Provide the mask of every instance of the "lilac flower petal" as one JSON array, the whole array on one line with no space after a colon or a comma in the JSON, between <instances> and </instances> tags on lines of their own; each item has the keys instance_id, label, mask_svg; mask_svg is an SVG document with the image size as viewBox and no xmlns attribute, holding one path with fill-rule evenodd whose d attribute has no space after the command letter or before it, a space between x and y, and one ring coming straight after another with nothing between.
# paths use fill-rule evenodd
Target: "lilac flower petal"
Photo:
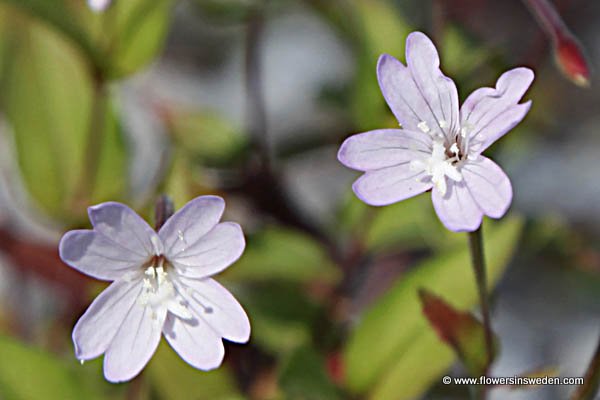
<instances>
[{"instance_id":1,"label":"lilac flower petal","mask_svg":"<svg viewBox=\"0 0 600 400\"><path fill-rule=\"evenodd\" d=\"M201 323L207 324L217 333L222 337L230 341L238 343L244 343L249 340L250 332L250 323L246 313L242 307L228 290L212 279L192 279L180 277L178 284L178 291L186 293L186 298L192 312Z\"/></svg>"},{"instance_id":2,"label":"lilac flower petal","mask_svg":"<svg viewBox=\"0 0 600 400\"><path fill-rule=\"evenodd\" d=\"M105 352L122 324L129 310L135 302L141 290L141 282L129 282L121 280L113 283L96 298L75 326L72 335L76 357L81 360L87 360L95 358Z\"/></svg>"},{"instance_id":3,"label":"lilac flower petal","mask_svg":"<svg viewBox=\"0 0 600 400\"><path fill-rule=\"evenodd\" d=\"M463 181L459 182L450 181L448 185L446 194L443 196L437 188L432 189L432 199L434 207L439 218L447 229L458 232L476 230L481 224L483 216L483 212L478 206L469 190Z\"/></svg>"},{"instance_id":4,"label":"lilac flower petal","mask_svg":"<svg viewBox=\"0 0 600 400\"><path fill-rule=\"evenodd\" d=\"M170 218L166 222L159 231L159 235L163 242L166 255L169 257L176 255L194 244L202 237L217 225L225 209L225 203L223 199L217 196L200 196L190 201Z\"/></svg>"},{"instance_id":5,"label":"lilac flower petal","mask_svg":"<svg viewBox=\"0 0 600 400\"><path fill-rule=\"evenodd\" d=\"M420 32L413 32L407 37L406 48L406 57L408 67L420 93L434 119L431 123L436 122L444 133L454 132L459 125L459 110L457 89L452 79L444 75L439 68L440 60L435 46L427 36ZM431 124L430 127L436 126Z\"/></svg>"},{"instance_id":6,"label":"lilac flower petal","mask_svg":"<svg viewBox=\"0 0 600 400\"><path fill-rule=\"evenodd\" d=\"M379 84L386 101L403 128L415 131L421 131L433 134L446 134L458 126L458 96L456 87L453 81L444 75L439 68L439 57L433 44L423 33L415 32L407 37L407 54L408 68L390 55L382 55L379 60L377 70Z\"/></svg>"},{"instance_id":7,"label":"lilac flower petal","mask_svg":"<svg viewBox=\"0 0 600 400\"><path fill-rule=\"evenodd\" d=\"M481 88L474 91L465 101L460 110L462 124L470 136L473 150L480 153L519 123L529 111L531 105L531 101L519 104L519 102L531 84L534 78L534 72L527 68L519 67L508 71L501 75L496 84L496 88Z\"/></svg>"},{"instance_id":8,"label":"lilac flower petal","mask_svg":"<svg viewBox=\"0 0 600 400\"><path fill-rule=\"evenodd\" d=\"M506 212L511 203L512 197L512 187L509 179L501 168L491 160L480 155L476 161L470 161L463 166L462 172L466 185L477 203L483 212L487 215L493 218L501 218Z\"/></svg>"},{"instance_id":9,"label":"lilac flower petal","mask_svg":"<svg viewBox=\"0 0 600 400\"><path fill-rule=\"evenodd\" d=\"M420 132L415 132L403 129L381 129L354 135L346 139L342 145L338 153L338 157L339 161L348 167L358 170L363 171L379 169L396 165L417 158L421 158L428 157L431 152L431 137L424 135Z\"/></svg>"},{"instance_id":10,"label":"lilac flower petal","mask_svg":"<svg viewBox=\"0 0 600 400\"><path fill-rule=\"evenodd\" d=\"M106 379L111 382L120 382L129 380L138 375L148 362L156 350L160 340L162 329L166 316L166 307L160 312L138 302L134 302L107 350L104 359L104 374Z\"/></svg>"},{"instance_id":11,"label":"lilac flower petal","mask_svg":"<svg viewBox=\"0 0 600 400\"><path fill-rule=\"evenodd\" d=\"M214 369L220 366L223 360L224 354L224 347L221 339L217 333L208 325L200 320L194 319L193 322L179 319L170 314L168 314L163 330L165 337L173 349L179 354L181 358L194 367L205 371Z\"/></svg>"},{"instance_id":12,"label":"lilac flower petal","mask_svg":"<svg viewBox=\"0 0 600 400\"><path fill-rule=\"evenodd\" d=\"M114 246L122 248L140 256L146 257L150 255L159 254L162 250L157 234L142 218L131 209L123 204L115 202L108 202L93 206L88 208L88 214L95 231L104 235L107 239L112 241Z\"/></svg>"},{"instance_id":13,"label":"lilac flower petal","mask_svg":"<svg viewBox=\"0 0 600 400\"><path fill-rule=\"evenodd\" d=\"M72 267L85 274L101 280L115 280L119 278L124 274L139 268L147 260L147 256L137 253L132 252L112 239L97 232L90 230L74 230L65 234L61 240L59 246L59 253L62 260Z\"/></svg>"},{"instance_id":14,"label":"lilac flower petal","mask_svg":"<svg viewBox=\"0 0 600 400\"><path fill-rule=\"evenodd\" d=\"M364 202L371 205L379 206L391 204L414 196L432 188L432 184L423 171L419 172L412 171L409 161L397 165L377 170L368 171L357 180L355 182L352 187L356 195Z\"/></svg>"},{"instance_id":15,"label":"lilac flower petal","mask_svg":"<svg viewBox=\"0 0 600 400\"><path fill-rule=\"evenodd\" d=\"M214 228L194 242L189 242L185 239L187 247L183 248L177 254L168 256L169 261L177 268L179 274L191 278L203 278L217 273L225 269L239 258L243 253L245 246L245 241L241 227L237 223L225 222L217 225Z\"/></svg>"}]
</instances>

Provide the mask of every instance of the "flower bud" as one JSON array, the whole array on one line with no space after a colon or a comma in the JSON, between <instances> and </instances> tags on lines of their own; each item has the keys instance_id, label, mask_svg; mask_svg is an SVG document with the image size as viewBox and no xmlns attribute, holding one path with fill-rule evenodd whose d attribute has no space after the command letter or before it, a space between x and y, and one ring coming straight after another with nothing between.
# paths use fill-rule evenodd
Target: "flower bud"
<instances>
[{"instance_id":1,"label":"flower bud","mask_svg":"<svg viewBox=\"0 0 600 400\"><path fill-rule=\"evenodd\" d=\"M574 37L570 35L558 37L554 44L554 49L555 59L557 64L566 77L579 86L584 87L589 87L590 83L590 71L581 47Z\"/></svg>"}]
</instances>

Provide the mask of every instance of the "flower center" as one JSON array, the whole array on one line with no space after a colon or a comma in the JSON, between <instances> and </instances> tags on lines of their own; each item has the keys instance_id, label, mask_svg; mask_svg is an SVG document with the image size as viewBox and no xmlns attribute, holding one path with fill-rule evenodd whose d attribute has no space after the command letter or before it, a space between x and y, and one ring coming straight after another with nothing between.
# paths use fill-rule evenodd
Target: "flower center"
<instances>
[{"instance_id":1,"label":"flower center","mask_svg":"<svg viewBox=\"0 0 600 400\"><path fill-rule=\"evenodd\" d=\"M144 269L142 292L139 298L139 303L152 309L152 319L156 320L161 315L165 315L165 311L167 310L184 319L192 318L192 315L184 302L179 300L179 296L173 284L168 272L165 268L168 264L163 255L152 257L149 265Z\"/></svg>"},{"instance_id":2,"label":"flower center","mask_svg":"<svg viewBox=\"0 0 600 400\"><path fill-rule=\"evenodd\" d=\"M418 172L423 171L431 177L431 181L435 185L442 195L445 195L447 188L446 176L447 177L459 183L462 179L462 175L459 170L461 158L461 151L456 141L447 147L442 139L437 138L433 140L432 156L421 159L412 160L410 164L411 170Z\"/></svg>"}]
</instances>

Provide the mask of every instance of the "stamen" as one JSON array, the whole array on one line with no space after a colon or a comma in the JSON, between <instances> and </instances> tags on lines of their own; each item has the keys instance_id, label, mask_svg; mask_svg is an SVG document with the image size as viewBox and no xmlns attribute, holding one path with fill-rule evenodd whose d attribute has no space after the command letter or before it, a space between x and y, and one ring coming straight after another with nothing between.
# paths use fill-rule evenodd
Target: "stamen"
<instances>
[{"instance_id":1,"label":"stamen","mask_svg":"<svg viewBox=\"0 0 600 400\"><path fill-rule=\"evenodd\" d=\"M465 138L473 129L473 125L467 122L461 127L460 132L460 134L462 138Z\"/></svg>"},{"instance_id":2,"label":"stamen","mask_svg":"<svg viewBox=\"0 0 600 400\"><path fill-rule=\"evenodd\" d=\"M84 359L80 359L79 361L81 365L84 365L85 361Z\"/></svg>"},{"instance_id":3,"label":"stamen","mask_svg":"<svg viewBox=\"0 0 600 400\"><path fill-rule=\"evenodd\" d=\"M459 159L460 148L457 143L453 143L448 150L442 140L434 140L432 148L431 155L427 158L412 160L409 165L411 170L417 172L424 171L430 178L432 183L443 196L447 191L447 178L457 182L462 181L462 175L455 164Z\"/></svg>"},{"instance_id":4,"label":"stamen","mask_svg":"<svg viewBox=\"0 0 600 400\"><path fill-rule=\"evenodd\" d=\"M192 319L193 315L184 302L180 302L175 299L171 299L167 304L167 308L170 312L179 317L183 319Z\"/></svg>"},{"instance_id":5,"label":"stamen","mask_svg":"<svg viewBox=\"0 0 600 400\"><path fill-rule=\"evenodd\" d=\"M452 152L458 158L459 150L457 143L453 143L449 150L450 150L451 154Z\"/></svg>"},{"instance_id":6,"label":"stamen","mask_svg":"<svg viewBox=\"0 0 600 400\"><path fill-rule=\"evenodd\" d=\"M214 309L210 306L204 304L198 297L198 293L192 290L190 293L190 295L203 309L206 314L212 314L214 311Z\"/></svg>"},{"instance_id":7,"label":"stamen","mask_svg":"<svg viewBox=\"0 0 600 400\"><path fill-rule=\"evenodd\" d=\"M417 126L422 132L426 133L430 132L430 129L426 121L421 121Z\"/></svg>"},{"instance_id":8,"label":"stamen","mask_svg":"<svg viewBox=\"0 0 600 400\"><path fill-rule=\"evenodd\" d=\"M447 121L443 120L440 120L439 123L440 128L442 128L443 129L448 127L449 126Z\"/></svg>"},{"instance_id":9,"label":"stamen","mask_svg":"<svg viewBox=\"0 0 600 400\"><path fill-rule=\"evenodd\" d=\"M463 145L464 154L469 154L470 141L471 137L468 133L464 138Z\"/></svg>"}]
</instances>

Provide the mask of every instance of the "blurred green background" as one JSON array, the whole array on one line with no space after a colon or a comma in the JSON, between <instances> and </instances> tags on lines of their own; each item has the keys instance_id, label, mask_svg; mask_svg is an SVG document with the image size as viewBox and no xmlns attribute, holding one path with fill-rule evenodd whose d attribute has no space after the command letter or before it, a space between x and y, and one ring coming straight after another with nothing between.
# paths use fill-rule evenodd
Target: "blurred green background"
<instances>
[{"instance_id":1,"label":"blurred green background","mask_svg":"<svg viewBox=\"0 0 600 400\"><path fill-rule=\"evenodd\" d=\"M553 65L547 40L521 1L433 0L117 0L104 14L92 14L83 0L0 0L0 399L276 399L467 399L468 387L441 385L442 375L467 376L451 349L439 339L422 314L417 289L427 288L460 310L476 309L477 300L465 235L447 232L436 218L428 194L383 209L366 206L354 197L349 187L357 175L336 162L337 146L351 133L397 125L380 94L374 67L383 51L403 60L405 38L412 30L424 30L438 45L444 72L456 80L462 100L476 87L491 86L504 70L523 64L536 70L536 81L526 97L533 99L533 109L523 123L489 150L512 178L516 200L505 219L484 224L490 287L494 287L492 321L502 349L490 374L509 377L542 368L555 368L560 376L582 376L600 331L600 170L597 163L600 146L600 95L593 77L591 89L580 89L564 79ZM248 244L243 258L217 278L237 296L250 315L253 331L249 345L228 345L224 367L208 373L189 368L164 342L141 376L128 384L110 385L102 379L101 359L80 365L74 357L70 336L71 327L103 285L74 271L61 262L56 251L59 238L68 229L89 227L85 208L105 200L124 201L151 221L153 203L161 192L173 197L176 207L201 194L219 194L228 202L226 219L243 225ZM555 1L566 21L588 49L592 65L600 62L600 2L589 0ZM521 389L494 389L490 399L565 399L574 388L566 385Z\"/></svg>"}]
</instances>

